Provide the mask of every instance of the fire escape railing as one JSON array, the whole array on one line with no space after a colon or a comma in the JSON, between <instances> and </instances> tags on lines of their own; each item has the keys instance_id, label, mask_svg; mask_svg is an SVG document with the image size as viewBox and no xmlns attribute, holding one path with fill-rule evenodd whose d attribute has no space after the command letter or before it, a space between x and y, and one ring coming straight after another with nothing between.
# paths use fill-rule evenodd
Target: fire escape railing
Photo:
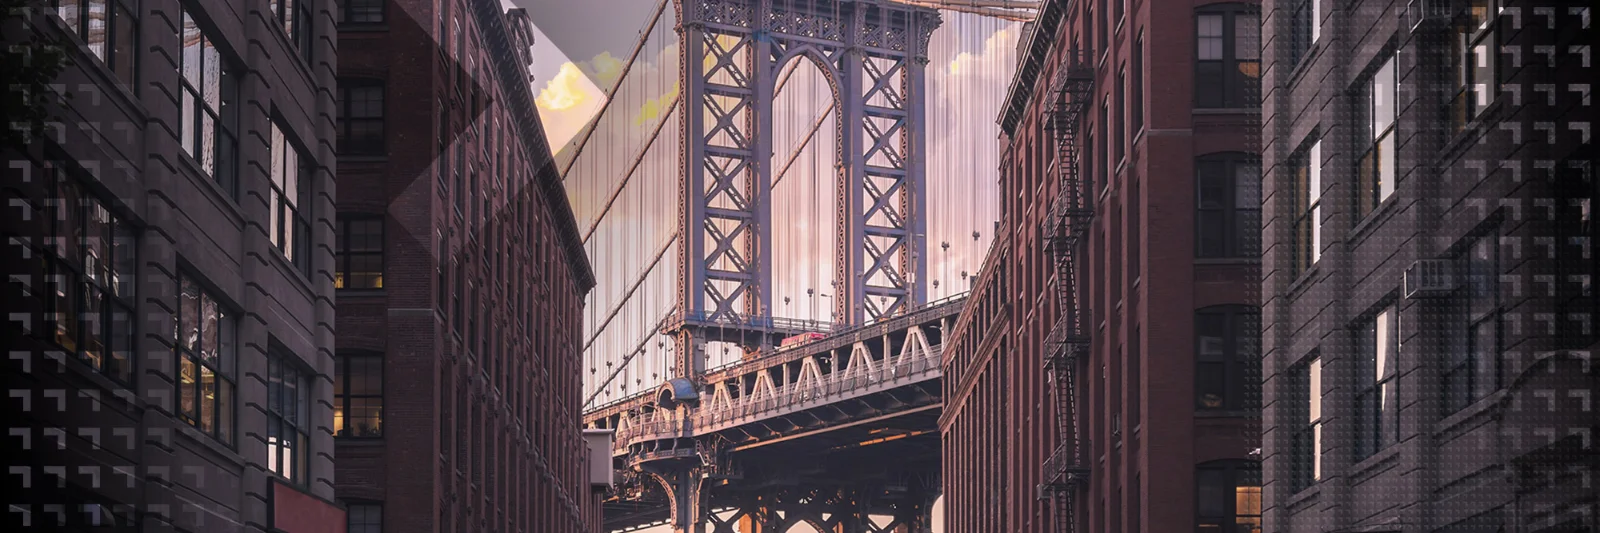
<instances>
[{"instance_id":1,"label":"fire escape railing","mask_svg":"<svg viewBox=\"0 0 1600 533\"><path fill-rule=\"evenodd\" d=\"M1058 319L1045 339L1045 368L1049 374L1056 411L1057 447L1043 465L1041 495L1049 494L1053 498L1055 521L1060 532L1076 531L1075 499L1087 486L1088 468L1081 445L1083 441L1078 424L1075 387L1077 367L1090 348L1089 312L1079 299L1076 275L1079 255L1093 216L1087 181L1080 176L1078 138L1093 86L1092 54L1087 50L1069 50L1051 83L1049 97L1054 99L1046 127L1053 132L1056 151L1054 169L1059 181L1059 189L1045 223L1046 246L1053 258L1056 280Z\"/></svg>"}]
</instances>

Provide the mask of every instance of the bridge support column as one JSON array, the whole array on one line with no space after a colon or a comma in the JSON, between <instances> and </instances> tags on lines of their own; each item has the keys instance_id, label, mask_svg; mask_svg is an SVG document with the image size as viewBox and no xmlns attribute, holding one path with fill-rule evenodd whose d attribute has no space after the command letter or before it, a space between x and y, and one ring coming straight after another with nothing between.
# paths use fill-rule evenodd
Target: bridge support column
<instances>
[{"instance_id":1,"label":"bridge support column","mask_svg":"<svg viewBox=\"0 0 1600 533\"><path fill-rule=\"evenodd\" d=\"M672 528L675 533L708 533L706 528L708 516L710 512L709 497L709 485L706 470L697 466L691 467L665 467L649 468L649 473L662 485L670 499L670 513Z\"/></svg>"}]
</instances>

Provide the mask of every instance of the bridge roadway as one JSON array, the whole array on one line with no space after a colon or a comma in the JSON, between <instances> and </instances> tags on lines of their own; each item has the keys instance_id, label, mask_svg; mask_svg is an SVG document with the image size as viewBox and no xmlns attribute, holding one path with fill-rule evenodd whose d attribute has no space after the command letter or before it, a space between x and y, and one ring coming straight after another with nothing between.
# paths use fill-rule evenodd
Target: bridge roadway
<instances>
[{"instance_id":1,"label":"bridge roadway","mask_svg":"<svg viewBox=\"0 0 1600 533\"><path fill-rule=\"evenodd\" d=\"M941 336L951 327L965 302L965 294L920 306L904 315L832 332L823 338L802 345L764 352L760 356L707 372L700 384L678 379L646 392L594 409L585 415L586 427L615 429L614 458L621 482L606 502L606 530L623 532L671 522L678 531L732 531L736 522L744 533L784 531L795 522L806 521L820 531L927 531L929 506L938 492Z\"/></svg>"}]
</instances>

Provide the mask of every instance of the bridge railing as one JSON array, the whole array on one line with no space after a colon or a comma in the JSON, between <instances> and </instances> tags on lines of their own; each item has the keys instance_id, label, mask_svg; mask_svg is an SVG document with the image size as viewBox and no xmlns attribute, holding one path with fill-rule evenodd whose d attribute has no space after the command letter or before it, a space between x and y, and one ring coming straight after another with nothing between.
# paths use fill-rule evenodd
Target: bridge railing
<instances>
[{"instance_id":1,"label":"bridge railing","mask_svg":"<svg viewBox=\"0 0 1600 533\"><path fill-rule=\"evenodd\" d=\"M823 375L821 381L797 382L781 386L771 395L749 395L734 399L732 405L698 408L685 415L678 411L664 410L633 418L628 426L619 430L614 441L616 451L624 451L634 443L695 436L696 431L716 431L721 426L736 425L748 421L852 396L874 388L887 388L901 384L927 379L940 370L942 345L934 344L925 352L902 358L890 357L877 361L878 365L872 368L850 368Z\"/></svg>"}]
</instances>

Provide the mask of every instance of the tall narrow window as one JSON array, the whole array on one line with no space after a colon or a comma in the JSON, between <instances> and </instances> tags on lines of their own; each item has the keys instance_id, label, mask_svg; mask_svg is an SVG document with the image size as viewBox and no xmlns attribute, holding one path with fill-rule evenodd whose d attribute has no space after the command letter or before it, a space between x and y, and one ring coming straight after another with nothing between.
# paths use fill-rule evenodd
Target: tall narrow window
<instances>
[{"instance_id":1,"label":"tall narrow window","mask_svg":"<svg viewBox=\"0 0 1600 533\"><path fill-rule=\"evenodd\" d=\"M378 216L340 216L335 234L336 241L335 250L335 289L374 289L383 288L384 256L384 219Z\"/></svg>"},{"instance_id":2,"label":"tall narrow window","mask_svg":"<svg viewBox=\"0 0 1600 533\"><path fill-rule=\"evenodd\" d=\"M1291 63L1298 63L1305 55L1320 36L1320 0L1295 0L1290 6L1290 51L1289 58Z\"/></svg>"},{"instance_id":3,"label":"tall narrow window","mask_svg":"<svg viewBox=\"0 0 1600 533\"><path fill-rule=\"evenodd\" d=\"M1465 11L1467 15L1455 29L1451 42L1451 77L1453 89L1446 111L1453 132L1463 131L1467 124L1488 108L1493 101L1498 91L1496 71L1499 46L1496 36L1500 8L1498 0L1471 0L1471 7Z\"/></svg>"},{"instance_id":4,"label":"tall narrow window","mask_svg":"<svg viewBox=\"0 0 1600 533\"><path fill-rule=\"evenodd\" d=\"M1322 455L1322 366L1319 357L1312 357L1309 361L1292 369L1289 374L1291 395L1295 402L1291 404L1293 431L1289 461L1291 491L1296 492L1306 489L1321 479Z\"/></svg>"},{"instance_id":5,"label":"tall narrow window","mask_svg":"<svg viewBox=\"0 0 1600 533\"><path fill-rule=\"evenodd\" d=\"M334 379L334 424L335 436L365 438L382 436L383 400L383 360L381 354L367 353L349 353L336 356L336 375Z\"/></svg>"},{"instance_id":6,"label":"tall narrow window","mask_svg":"<svg viewBox=\"0 0 1600 533\"><path fill-rule=\"evenodd\" d=\"M344 79L339 82L340 98L338 106L339 129L336 147L341 155L386 155L385 137L384 104L385 87L381 80L361 79Z\"/></svg>"},{"instance_id":7,"label":"tall narrow window","mask_svg":"<svg viewBox=\"0 0 1600 533\"><path fill-rule=\"evenodd\" d=\"M236 356L235 319L213 296L188 277L180 274L177 315L174 319L178 369L179 418L189 424L229 445L233 444L234 396L234 365Z\"/></svg>"},{"instance_id":8,"label":"tall narrow window","mask_svg":"<svg viewBox=\"0 0 1600 533\"><path fill-rule=\"evenodd\" d=\"M1101 146L1105 155L1105 179L1101 182L1109 185L1109 180L1115 170L1118 160L1113 152L1115 144L1114 139L1118 132L1115 131L1111 110L1112 100L1111 94L1104 94L1102 98L1101 122L1105 133Z\"/></svg>"},{"instance_id":9,"label":"tall narrow window","mask_svg":"<svg viewBox=\"0 0 1600 533\"><path fill-rule=\"evenodd\" d=\"M1258 158L1242 153L1228 153L1204 156L1197 161L1196 252L1199 258L1259 258L1260 249L1260 167Z\"/></svg>"},{"instance_id":10,"label":"tall narrow window","mask_svg":"<svg viewBox=\"0 0 1600 533\"><path fill-rule=\"evenodd\" d=\"M200 29L194 18L186 10L182 12L182 25L179 36L182 46L178 59L181 115L180 144L202 171L209 175L230 195L237 195L235 175L237 146L235 134L237 127L237 76L215 46L212 38Z\"/></svg>"},{"instance_id":11,"label":"tall narrow window","mask_svg":"<svg viewBox=\"0 0 1600 533\"><path fill-rule=\"evenodd\" d=\"M347 509L347 533L382 533L382 515L383 507L379 504L350 504Z\"/></svg>"},{"instance_id":12,"label":"tall narrow window","mask_svg":"<svg viewBox=\"0 0 1600 533\"><path fill-rule=\"evenodd\" d=\"M309 411L310 407L309 395L310 380L295 361L295 356L275 347L270 352L268 357L266 418L267 422L267 470L297 485L305 486L308 482Z\"/></svg>"},{"instance_id":13,"label":"tall narrow window","mask_svg":"<svg viewBox=\"0 0 1600 533\"><path fill-rule=\"evenodd\" d=\"M1219 306L1202 309L1196 313L1195 328L1197 338L1196 379L1197 409L1205 411L1238 411L1260 408L1260 318L1258 309L1248 306Z\"/></svg>"},{"instance_id":14,"label":"tall narrow window","mask_svg":"<svg viewBox=\"0 0 1600 533\"><path fill-rule=\"evenodd\" d=\"M1255 7L1243 4L1221 4L1203 7L1196 15L1196 44L1195 105L1199 108L1243 108L1257 105L1259 95L1260 67L1260 19Z\"/></svg>"},{"instance_id":15,"label":"tall narrow window","mask_svg":"<svg viewBox=\"0 0 1600 533\"><path fill-rule=\"evenodd\" d=\"M1392 304L1382 309L1358 330L1362 357L1359 361L1358 381L1356 391L1357 437L1356 450L1357 456L1363 458L1398 440L1398 403L1396 381L1397 359L1400 351L1398 329L1398 311Z\"/></svg>"},{"instance_id":16,"label":"tall narrow window","mask_svg":"<svg viewBox=\"0 0 1600 533\"><path fill-rule=\"evenodd\" d=\"M52 0L51 5L66 24L73 35L86 44L91 53L108 66L118 81L130 89L136 89L136 68L139 37L138 33L140 8L137 0Z\"/></svg>"},{"instance_id":17,"label":"tall narrow window","mask_svg":"<svg viewBox=\"0 0 1600 533\"><path fill-rule=\"evenodd\" d=\"M1196 503L1198 514L1197 533L1261 533L1261 491L1262 487L1260 465L1256 461L1228 460L1200 464L1196 473L1197 488Z\"/></svg>"},{"instance_id":18,"label":"tall narrow window","mask_svg":"<svg viewBox=\"0 0 1600 533\"><path fill-rule=\"evenodd\" d=\"M1122 162L1125 155L1125 144L1126 138L1131 130L1127 124L1127 106L1125 98L1125 88L1127 80L1127 70L1125 66L1119 71L1116 85L1114 89L1116 110L1115 115L1122 127L1114 139L1113 153L1115 162Z\"/></svg>"},{"instance_id":19,"label":"tall narrow window","mask_svg":"<svg viewBox=\"0 0 1600 533\"><path fill-rule=\"evenodd\" d=\"M1132 82L1131 121L1130 130L1136 134L1144 128L1144 96L1145 92L1144 81L1144 62L1146 53L1142 29L1134 44L1132 74Z\"/></svg>"},{"instance_id":20,"label":"tall narrow window","mask_svg":"<svg viewBox=\"0 0 1600 533\"><path fill-rule=\"evenodd\" d=\"M1293 271L1296 276L1308 269L1319 260L1322 246L1321 223L1321 162L1320 139L1294 157L1292 164L1294 195L1294 224Z\"/></svg>"},{"instance_id":21,"label":"tall narrow window","mask_svg":"<svg viewBox=\"0 0 1600 533\"><path fill-rule=\"evenodd\" d=\"M312 0L272 0L271 5L274 18L278 21L290 41L302 54L302 58L309 62L312 48L312 38L314 31L312 12Z\"/></svg>"},{"instance_id":22,"label":"tall narrow window","mask_svg":"<svg viewBox=\"0 0 1600 533\"><path fill-rule=\"evenodd\" d=\"M310 195L310 162L297 147L291 144L278 123L273 120L270 133L271 193L268 203L270 212L269 236L272 243L287 258L304 272L308 272L310 266L309 217Z\"/></svg>"},{"instance_id":23,"label":"tall narrow window","mask_svg":"<svg viewBox=\"0 0 1600 533\"><path fill-rule=\"evenodd\" d=\"M1499 389L1500 383L1502 312L1500 308L1499 285L1498 236L1493 233L1474 239L1457 259L1456 271L1464 282L1457 290L1458 309L1461 317L1461 334L1458 338L1466 340L1464 349L1447 350L1446 367L1443 374L1445 395L1445 413L1453 413Z\"/></svg>"},{"instance_id":24,"label":"tall narrow window","mask_svg":"<svg viewBox=\"0 0 1600 533\"><path fill-rule=\"evenodd\" d=\"M1393 55L1384 61L1363 86L1363 96L1358 105L1358 110L1365 115L1359 122L1358 131L1364 132L1358 140L1358 144L1364 152L1358 164L1357 175L1358 216L1365 216L1393 193L1396 183L1395 127L1396 123L1396 75Z\"/></svg>"}]
</instances>

